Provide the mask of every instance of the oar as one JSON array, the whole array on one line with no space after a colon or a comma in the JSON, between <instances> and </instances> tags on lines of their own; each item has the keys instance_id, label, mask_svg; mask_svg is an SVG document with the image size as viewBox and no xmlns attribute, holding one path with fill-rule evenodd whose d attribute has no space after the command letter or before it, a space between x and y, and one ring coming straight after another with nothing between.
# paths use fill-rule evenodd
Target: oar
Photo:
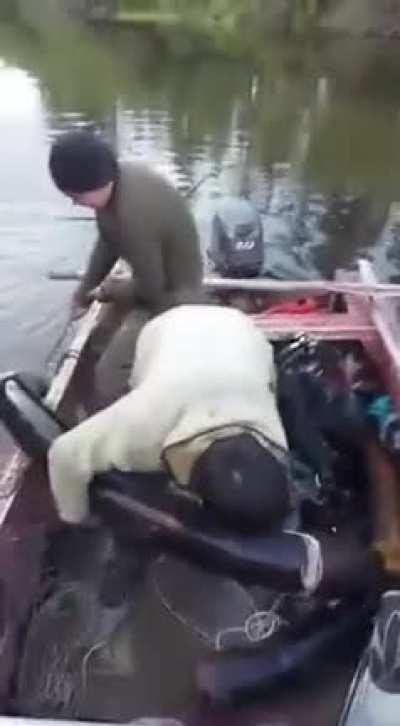
<instances>
[{"instance_id":1,"label":"oar","mask_svg":"<svg viewBox=\"0 0 400 726\"><path fill-rule=\"evenodd\" d=\"M205 277L204 285L218 291L235 290L246 292L255 292L290 293L297 292L301 294L321 294L332 293L367 296L400 297L400 285L388 283L374 283L319 280L303 280L299 281L289 280L284 281L264 278L239 279L212 277Z\"/></svg>"},{"instance_id":2,"label":"oar","mask_svg":"<svg viewBox=\"0 0 400 726\"><path fill-rule=\"evenodd\" d=\"M224 278L209 276L204 278L205 287L219 291L227 291L234 290L246 292L271 293L292 293L296 292L300 294L325 294L330 293L390 298L400 298L400 285L391 283L342 282L325 280L303 280L299 281L293 280L279 280L264 278L241 279L237 278ZM84 275L79 271L49 271L47 277L52 280L61 281L80 281Z\"/></svg>"},{"instance_id":3,"label":"oar","mask_svg":"<svg viewBox=\"0 0 400 726\"><path fill-rule=\"evenodd\" d=\"M60 281L78 281L82 279L84 273L77 271L54 271L50 270L47 274L47 278L51 280Z\"/></svg>"},{"instance_id":4,"label":"oar","mask_svg":"<svg viewBox=\"0 0 400 726\"><path fill-rule=\"evenodd\" d=\"M46 368L51 364L55 356L59 351L64 343L71 329L74 322L74 317L69 313L68 318L55 342L48 353L45 360L45 364Z\"/></svg>"}]
</instances>

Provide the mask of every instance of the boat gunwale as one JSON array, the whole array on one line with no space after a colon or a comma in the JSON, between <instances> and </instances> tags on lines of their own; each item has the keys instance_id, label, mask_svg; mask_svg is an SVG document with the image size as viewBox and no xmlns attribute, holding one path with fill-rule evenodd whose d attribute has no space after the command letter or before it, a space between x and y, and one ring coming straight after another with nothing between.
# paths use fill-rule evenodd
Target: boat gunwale
<instances>
[{"instance_id":1,"label":"boat gunwale","mask_svg":"<svg viewBox=\"0 0 400 726\"><path fill-rule=\"evenodd\" d=\"M246 293L289 293L313 294L342 293L345 297L354 295L371 298L378 296L400 298L400 285L378 283L364 272L369 266L368 260L359 263L360 282L351 281L338 277L333 281L320 280L302 281L289 280L284 281L261 278L249 279L237 279L205 277L204 282L205 288L220 293L227 291L238 291ZM94 301L82 320L78 330L63 357L63 361L52 382L44 403L53 411L58 410L78 369L87 344L91 335L100 321L105 305ZM0 527L13 501L7 501L7 491L10 491L10 500L15 488L16 480L29 466L29 461L20 450L16 449L11 455L5 468L0 476ZM332 339L366 338L376 336L376 327L364 315L364 321L356 320L351 324L336 325L331 326L327 323L317 322L311 332L317 337ZM307 325L298 316L282 315L277 314L267 320L254 316L255 323L266 333L278 336L292 332L296 334L302 332ZM119 261L110 275L121 277L121 265Z\"/></svg>"},{"instance_id":2,"label":"boat gunwale","mask_svg":"<svg viewBox=\"0 0 400 726\"><path fill-rule=\"evenodd\" d=\"M79 328L65 354L61 365L53 380L45 403L54 411L58 410L68 392L74 376L79 375L79 366L90 338L100 320L105 306L95 301L80 322ZM348 320L359 321L365 319L365 326L348 325L347 334L356 339L386 348L385 339L376 322L372 317L372 313L376 310L374 296L369 292L377 287L373 284L361 282L359 288L364 287L362 294L359 289L355 296L345 292L346 282L338 280L330 284L334 289L327 290L324 284L317 281L313 294L317 293L318 283L321 293L338 292L339 287L348 303L349 311ZM23 495L23 490L29 477L31 462L17 449L9 460L8 464L0 477L0 529L4 526L17 494ZM300 316L280 315L269 318L271 329L264 325L264 331L270 335L273 331L273 325L279 333L278 318L292 320L292 332L299 333L305 329ZM277 292L276 281L262 281L257 281L261 288L237 287L241 281L233 281L235 290L239 289L245 292ZM279 284L279 292L292 293L296 291L304 292L308 287L302 281L299 283L289 281ZM228 285L215 284L208 279L207 286L219 292L223 289L233 289ZM31 723L36 721L28 717L10 719L10 726L14 723ZM398 384L400 389L400 347L397 353ZM283 326L281 333L290 334L290 328ZM344 326L341 331L336 331L342 340L345 333ZM327 337L327 328L321 331L321 337ZM363 277L363 271L360 267L359 279ZM254 321L263 328L263 321ZM1 717L2 722L9 721L7 717ZM391 300L387 300L384 305L390 305ZM49 720L47 724L55 724L55 721ZM400 285L399 292L397 296L400 300ZM388 349L389 356L392 349ZM386 315L383 309L382 316ZM330 317L328 312L325 317Z\"/></svg>"},{"instance_id":3,"label":"boat gunwale","mask_svg":"<svg viewBox=\"0 0 400 726\"><path fill-rule=\"evenodd\" d=\"M53 379L44 403L54 412L58 410L67 392L73 377L77 370L89 338L95 329L101 317L103 305L95 301L82 319L80 326L70 345L64 355L62 364ZM32 462L16 445L8 457L7 465L0 476L0 528L4 522L16 496L20 490L19 483L28 472Z\"/></svg>"},{"instance_id":4,"label":"boat gunwale","mask_svg":"<svg viewBox=\"0 0 400 726\"><path fill-rule=\"evenodd\" d=\"M265 318L256 314L252 316L257 326L264 332L272 337L307 332L318 338L334 340L358 339L362 342L374 342L379 337L399 375L399 390L400 386L400 347L394 339L393 333L385 322L385 314L381 311L387 309L391 302L400 300L400 285L381 283L376 282L369 260L359 260L357 282L339 270L334 281L322 280L300 281L292 280L284 281L261 278L247 279L235 279L211 277L204 277L204 287L217 293L236 291L247 293L276 293L321 295L328 294L341 294L350 302L354 297L362 302L361 313L347 316L340 314L328 314L307 319L300 316L275 314ZM72 380L77 373L88 341L99 322L106 305L94 301L81 321L77 332L63 356L62 364L53 379L44 403L52 410L57 411L65 398ZM18 480L29 469L30 463L26 456L18 449L14 448L0 477L0 526L5 520L18 486ZM116 277L124 276L123 263L117 262L111 274Z\"/></svg>"}]
</instances>

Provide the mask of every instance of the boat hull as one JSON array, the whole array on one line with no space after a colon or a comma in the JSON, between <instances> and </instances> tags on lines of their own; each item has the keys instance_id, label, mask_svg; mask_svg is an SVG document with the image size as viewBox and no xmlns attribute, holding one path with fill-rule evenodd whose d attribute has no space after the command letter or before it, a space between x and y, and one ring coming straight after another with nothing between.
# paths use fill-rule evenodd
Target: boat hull
<instances>
[{"instance_id":1,"label":"boat hull","mask_svg":"<svg viewBox=\"0 0 400 726\"><path fill-rule=\"evenodd\" d=\"M49 534L56 531L59 525L49 492L46 471L38 465L31 464L20 452L10 448L0 481L0 614L2 614L0 648L0 711L7 714L12 708L12 686L20 650L21 636L32 606L40 596L41 574ZM400 404L400 352L397 346L392 311L397 301L383 299L375 300L369 294L346 295L347 309L345 313L322 312L315 316L296 318L292 315L257 315L254 320L267 335L285 335L306 330L310 334L324 339L360 341L378 366L392 396ZM214 709L203 703L197 703L183 713L176 713L177 718L187 726L259 726L265 724L284 726L336 726L354 663L350 661L319 675L315 681L294 689L289 686L277 694L268 696L267 702L248 705L234 711ZM79 390L87 373L85 355L87 343L101 316L101 306L95 305L83 322L76 338L68 351L47 397L48 404L70 423L79 417ZM373 284L369 268L364 265L361 269L359 279L362 284ZM15 725L32 719L3 719ZM287 293L291 294L291 286L288 282ZM261 291L265 293L265 285L261 285Z\"/></svg>"}]
</instances>

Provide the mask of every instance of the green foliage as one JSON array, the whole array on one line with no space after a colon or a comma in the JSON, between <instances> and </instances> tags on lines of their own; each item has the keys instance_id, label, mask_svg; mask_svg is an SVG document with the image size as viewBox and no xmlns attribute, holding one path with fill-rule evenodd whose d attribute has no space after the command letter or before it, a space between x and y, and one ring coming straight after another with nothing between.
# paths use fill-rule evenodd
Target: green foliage
<instances>
[{"instance_id":1,"label":"green foliage","mask_svg":"<svg viewBox=\"0 0 400 726\"><path fill-rule=\"evenodd\" d=\"M388 195L397 193L400 158L400 137L398 119L400 76L400 48L361 40L325 39L323 44L311 34L275 38L267 37L263 23L255 24L251 17L267 0L246 0L245 11L242 0L163 0L158 0L157 7L166 12L190 6L219 8L224 20L213 19L203 12L201 30L193 14L183 14L183 25L143 32L134 30L93 32L64 23L60 32L41 23L36 29L22 24L0 25L0 41L4 62L26 69L40 80L45 91L44 97L50 113L75 112L118 129L117 108L131 109L138 118L152 109L163 109L170 120L169 142L179 158L184 159L195 149L206 149L212 163L220 164L234 129L239 129L250 140L246 160L265 168L281 162L290 162L314 188L330 190L343 187L344 178L349 189L375 188ZM316 5L303 5L303 12L315 13ZM241 22L234 28L241 11Z\"/></svg>"},{"instance_id":2,"label":"green foliage","mask_svg":"<svg viewBox=\"0 0 400 726\"><path fill-rule=\"evenodd\" d=\"M8 22L17 18L17 10L15 0L0 0L0 22Z\"/></svg>"},{"instance_id":3,"label":"green foliage","mask_svg":"<svg viewBox=\"0 0 400 726\"><path fill-rule=\"evenodd\" d=\"M90 118L99 119L105 108L112 108L117 87L128 83L129 70L119 63L119 59L101 45L92 34L64 21L61 32L54 32L54 27L42 24L36 29L15 25L0 25L0 43L3 56L8 63L28 69L39 77L50 94L51 106L59 112L76 110Z\"/></svg>"},{"instance_id":4,"label":"green foliage","mask_svg":"<svg viewBox=\"0 0 400 726\"><path fill-rule=\"evenodd\" d=\"M160 17L164 14L172 13L178 16L180 20L199 30L205 31L216 37L220 34L241 32L243 28L243 23L254 31L262 27L264 31L275 31L278 16L278 28L283 25L299 32L310 30L318 16L321 0L293 0L289 3L285 0L130 0L119 0L121 13L127 14L131 13L134 20L136 14L151 13L159 13Z\"/></svg>"}]
</instances>

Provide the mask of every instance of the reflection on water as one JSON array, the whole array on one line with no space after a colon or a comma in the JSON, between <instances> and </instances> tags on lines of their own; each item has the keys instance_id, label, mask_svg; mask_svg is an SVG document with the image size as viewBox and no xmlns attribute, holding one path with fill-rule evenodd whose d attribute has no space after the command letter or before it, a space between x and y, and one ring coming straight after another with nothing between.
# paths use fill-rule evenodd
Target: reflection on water
<instances>
[{"instance_id":1,"label":"reflection on water","mask_svg":"<svg viewBox=\"0 0 400 726\"><path fill-rule=\"evenodd\" d=\"M184 193L203 178L192 202L205 248L214 200L221 194L246 194L263 214L267 252L267 272L283 277L309 277L332 274L337 266L350 266L360 254L372 254L381 277L400 275L400 209L397 205L399 177L400 46L332 39L321 41L267 41L262 37L215 38L215 43L184 31L83 30L70 26L45 25L42 18L12 19L13 4L8 2L10 17L0 24L0 246L0 347L2 368L42 365L65 320L73 283L46 280L47 270L81 268L95 235L89 213L72 207L51 185L46 168L50 138L71 126L94 124L102 128L123 157L143 159L167 174ZM160 684L171 663L170 652L179 657L174 630L161 621L162 635L152 628L153 648L141 641L151 659L157 652L157 638L168 636L168 663L149 664L149 669L159 668L160 676L147 685ZM152 612L144 607L140 614L145 631ZM182 674L189 673L182 658L179 664ZM308 708L304 723L310 724Z\"/></svg>"},{"instance_id":2,"label":"reflection on water","mask_svg":"<svg viewBox=\"0 0 400 726\"><path fill-rule=\"evenodd\" d=\"M341 39L268 41L260 35L237 37L208 39L185 30L80 29L70 25L48 25L31 17L24 21L10 18L0 23L0 222L2 270L0 293L0 322L2 367L42 363L64 320L73 284L47 281L46 270L81 267L93 240L93 225L87 212L75 209L51 186L47 172L48 143L54 135L71 126L94 124L102 128L124 157L144 159L168 175L184 193L204 177L192 201L205 247L207 243L214 198L222 194L246 194L263 214L267 252L267 272L284 277L331 276L337 266L349 266L361 254L373 254L381 277L397 276L400 272L398 211L395 205L400 174L399 75L400 45Z\"/></svg>"}]
</instances>

